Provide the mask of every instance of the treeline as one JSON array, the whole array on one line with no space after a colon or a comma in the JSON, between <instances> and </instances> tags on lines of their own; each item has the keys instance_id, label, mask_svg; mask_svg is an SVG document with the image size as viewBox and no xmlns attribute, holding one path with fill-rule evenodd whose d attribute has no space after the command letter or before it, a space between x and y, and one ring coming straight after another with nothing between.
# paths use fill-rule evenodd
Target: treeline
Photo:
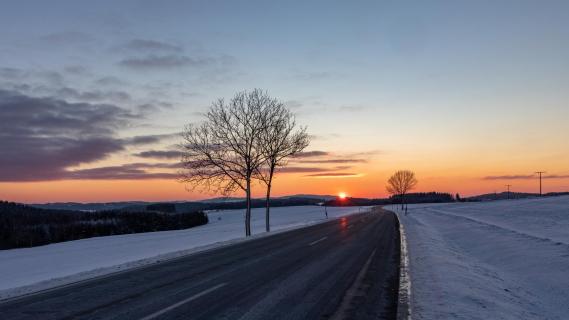
<instances>
[{"instance_id":1,"label":"treeline","mask_svg":"<svg viewBox=\"0 0 569 320\"><path fill-rule=\"evenodd\" d=\"M94 237L158 231L175 230L190 228L208 223L208 218L203 212L173 213L167 213L156 211L132 212L117 210L90 212L42 209L15 203L0 201L0 249L6 249L39 246L54 243Z\"/></svg>"},{"instance_id":2,"label":"treeline","mask_svg":"<svg viewBox=\"0 0 569 320\"><path fill-rule=\"evenodd\" d=\"M189 202L167 203L158 203L152 204L131 206L123 208L122 210L129 211L135 211L158 210L165 212L170 212L173 210L177 212L202 211L209 210L221 210L246 209L246 203L243 199L242 201L214 202ZM270 207L296 206L315 205L324 201L322 199L299 197L293 197L289 198L276 198L270 200ZM251 199L251 208L264 208L266 204L265 199Z\"/></svg>"},{"instance_id":3,"label":"treeline","mask_svg":"<svg viewBox=\"0 0 569 320\"><path fill-rule=\"evenodd\" d=\"M455 198L449 193L430 192L422 193L410 193L405 195L404 198L405 203L409 204L426 203L441 203L454 202ZM392 204L397 204L401 203L401 197L397 195L389 198Z\"/></svg>"}]
</instances>

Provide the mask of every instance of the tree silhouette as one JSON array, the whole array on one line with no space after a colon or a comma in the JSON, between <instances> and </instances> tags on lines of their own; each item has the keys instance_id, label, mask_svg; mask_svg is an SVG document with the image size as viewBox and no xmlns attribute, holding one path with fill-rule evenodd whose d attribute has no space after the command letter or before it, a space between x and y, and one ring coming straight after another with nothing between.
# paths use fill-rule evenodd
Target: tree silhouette
<instances>
[{"instance_id":1,"label":"tree silhouette","mask_svg":"<svg viewBox=\"0 0 569 320\"><path fill-rule=\"evenodd\" d=\"M407 193L415 187L417 183L414 172L407 170L401 170L396 172L389 178L388 183L386 189L390 194L399 196L401 199L401 207L403 210L405 201L404 200L405 194Z\"/></svg>"},{"instance_id":2,"label":"tree silhouette","mask_svg":"<svg viewBox=\"0 0 569 320\"><path fill-rule=\"evenodd\" d=\"M309 144L310 140L305 127L297 128L294 114L284 106L284 104L274 99L264 118L265 124L263 133L260 137L259 143L259 147L264 156L264 162L257 172L259 178L266 186L266 210L265 214L266 232L270 232L270 199L272 183L276 168L287 165L287 158L294 156L304 150Z\"/></svg>"}]
</instances>

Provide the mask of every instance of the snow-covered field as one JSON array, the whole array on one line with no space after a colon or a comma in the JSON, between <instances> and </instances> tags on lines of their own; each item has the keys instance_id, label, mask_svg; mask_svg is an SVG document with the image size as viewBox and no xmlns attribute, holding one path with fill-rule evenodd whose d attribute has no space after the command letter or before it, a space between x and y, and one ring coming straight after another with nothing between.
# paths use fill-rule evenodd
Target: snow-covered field
<instances>
[{"instance_id":1,"label":"snow-covered field","mask_svg":"<svg viewBox=\"0 0 569 320\"><path fill-rule=\"evenodd\" d=\"M474 203L412 205L407 215L399 214L406 231L410 261L412 319L569 319L569 196L548 198Z\"/></svg>"},{"instance_id":2,"label":"snow-covered field","mask_svg":"<svg viewBox=\"0 0 569 320\"><path fill-rule=\"evenodd\" d=\"M0 251L0 299L10 297L107 274L122 270L141 266L203 250L244 240L244 210L228 210L208 213L210 222L206 225L184 230L146 233L92 238L54 244L39 247L7 250ZM271 208L271 230L276 231L300 227L324 221L324 208L316 206L302 206L298 207ZM265 235L264 209L253 209L252 214L252 233L257 236ZM328 217L333 218L364 211L366 207L328 207Z\"/></svg>"}]
</instances>

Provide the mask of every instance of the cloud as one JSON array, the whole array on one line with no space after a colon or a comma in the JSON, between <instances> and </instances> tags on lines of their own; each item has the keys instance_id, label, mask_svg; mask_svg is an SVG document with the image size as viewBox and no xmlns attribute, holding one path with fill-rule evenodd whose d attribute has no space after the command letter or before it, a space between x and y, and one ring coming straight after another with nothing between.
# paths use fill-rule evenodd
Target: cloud
<instances>
[{"instance_id":1,"label":"cloud","mask_svg":"<svg viewBox=\"0 0 569 320\"><path fill-rule=\"evenodd\" d=\"M108 86L121 86L126 84L124 81L116 77L112 76L103 76L105 77L101 77L94 81L94 82L96 85Z\"/></svg>"},{"instance_id":2,"label":"cloud","mask_svg":"<svg viewBox=\"0 0 569 320\"><path fill-rule=\"evenodd\" d=\"M66 73L74 75L87 75L89 74L89 70L84 66L78 65L71 65L65 67L64 70Z\"/></svg>"},{"instance_id":3,"label":"cloud","mask_svg":"<svg viewBox=\"0 0 569 320\"><path fill-rule=\"evenodd\" d=\"M154 55L149 55L144 57L137 57L127 58L120 61L119 65L133 69L143 70L162 69L169 69L183 67L201 67L214 64L216 60L212 58L194 58L182 55L164 55L160 56Z\"/></svg>"},{"instance_id":4,"label":"cloud","mask_svg":"<svg viewBox=\"0 0 569 320\"><path fill-rule=\"evenodd\" d=\"M296 162L302 163L321 164L327 163L331 164L352 163L367 163L368 161L364 159L323 159L319 160L300 160Z\"/></svg>"},{"instance_id":5,"label":"cloud","mask_svg":"<svg viewBox=\"0 0 569 320\"><path fill-rule=\"evenodd\" d=\"M178 159L182 157L183 153L184 152L173 150L165 150L161 151L155 150L148 150L150 151L146 151L134 154L136 156L144 158L165 159Z\"/></svg>"},{"instance_id":6,"label":"cloud","mask_svg":"<svg viewBox=\"0 0 569 320\"><path fill-rule=\"evenodd\" d=\"M325 168L309 167L280 167L282 168L278 168L278 172L281 173L301 173L320 172L324 172L329 171L331 170Z\"/></svg>"},{"instance_id":7,"label":"cloud","mask_svg":"<svg viewBox=\"0 0 569 320\"><path fill-rule=\"evenodd\" d=\"M318 173L314 174L306 175L306 177L323 178L352 178L361 177L362 175L363 174L354 173L334 172L330 172L326 173Z\"/></svg>"},{"instance_id":8,"label":"cloud","mask_svg":"<svg viewBox=\"0 0 569 320\"><path fill-rule=\"evenodd\" d=\"M144 164L136 163L117 166L110 166L78 170L68 171L66 172L64 178L71 180L131 180L164 179L175 179L180 176L176 173L168 172L150 172L145 169L154 168L179 168L179 164Z\"/></svg>"},{"instance_id":9,"label":"cloud","mask_svg":"<svg viewBox=\"0 0 569 320\"><path fill-rule=\"evenodd\" d=\"M114 90L104 91L99 90L89 91L81 91L68 87L64 87L55 91L55 95L61 98L65 99L69 99L81 101L107 101L126 102L131 100L131 96L127 93L123 91Z\"/></svg>"},{"instance_id":10,"label":"cloud","mask_svg":"<svg viewBox=\"0 0 569 320\"><path fill-rule=\"evenodd\" d=\"M124 139L124 140L126 144L135 145L153 144L156 143L166 140L180 137L182 133L169 133L171 134L166 134L146 135L136 136L129 138Z\"/></svg>"},{"instance_id":11,"label":"cloud","mask_svg":"<svg viewBox=\"0 0 569 320\"><path fill-rule=\"evenodd\" d=\"M537 179L538 175L534 174L532 175L506 175L492 176L488 176L481 178L484 180L530 180ZM565 179L569 178L569 175L544 175L543 174L542 179Z\"/></svg>"},{"instance_id":12,"label":"cloud","mask_svg":"<svg viewBox=\"0 0 569 320\"><path fill-rule=\"evenodd\" d=\"M133 39L120 48L125 49L140 52L138 51L155 52L179 53L183 51L182 47L168 43L159 41L144 39Z\"/></svg>"},{"instance_id":13,"label":"cloud","mask_svg":"<svg viewBox=\"0 0 569 320\"><path fill-rule=\"evenodd\" d=\"M329 153L324 151L305 151L307 152L302 152L295 155L295 158L300 158L315 157L319 157L329 155Z\"/></svg>"},{"instance_id":14,"label":"cloud","mask_svg":"<svg viewBox=\"0 0 569 320\"><path fill-rule=\"evenodd\" d=\"M341 106L337 109L340 111L345 112L359 112L363 111L367 109L365 106L357 105L353 106Z\"/></svg>"},{"instance_id":15,"label":"cloud","mask_svg":"<svg viewBox=\"0 0 569 320\"><path fill-rule=\"evenodd\" d=\"M307 167L297 166L293 166L291 167L284 167L278 168L278 172L281 173L324 173L341 170L346 170L351 168L351 166L337 166L332 168L320 167Z\"/></svg>"},{"instance_id":16,"label":"cloud","mask_svg":"<svg viewBox=\"0 0 569 320\"><path fill-rule=\"evenodd\" d=\"M117 134L120 129L141 118L141 116L111 104L70 103L60 99L31 97L12 91L0 90L0 181L43 181L82 177L85 173L76 172L70 176L69 168L98 161L106 158L111 154L125 150L127 146L153 143L173 137L178 134L149 135L118 139Z\"/></svg>"}]
</instances>

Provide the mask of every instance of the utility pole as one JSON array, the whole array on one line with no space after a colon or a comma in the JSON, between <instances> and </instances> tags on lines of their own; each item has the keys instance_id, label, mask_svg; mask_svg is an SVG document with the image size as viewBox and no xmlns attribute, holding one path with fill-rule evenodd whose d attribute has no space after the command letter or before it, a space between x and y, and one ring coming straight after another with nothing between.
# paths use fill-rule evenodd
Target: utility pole
<instances>
[{"instance_id":1,"label":"utility pole","mask_svg":"<svg viewBox=\"0 0 569 320\"><path fill-rule=\"evenodd\" d=\"M513 185L508 184L506 185L507 189L507 198L509 201L510 197L510 187Z\"/></svg>"},{"instance_id":2,"label":"utility pole","mask_svg":"<svg viewBox=\"0 0 569 320\"><path fill-rule=\"evenodd\" d=\"M538 172L534 172L539 175L539 194L541 198L542 195L542 174L546 172L544 171L536 171Z\"/></svg>"}]
</instances>

